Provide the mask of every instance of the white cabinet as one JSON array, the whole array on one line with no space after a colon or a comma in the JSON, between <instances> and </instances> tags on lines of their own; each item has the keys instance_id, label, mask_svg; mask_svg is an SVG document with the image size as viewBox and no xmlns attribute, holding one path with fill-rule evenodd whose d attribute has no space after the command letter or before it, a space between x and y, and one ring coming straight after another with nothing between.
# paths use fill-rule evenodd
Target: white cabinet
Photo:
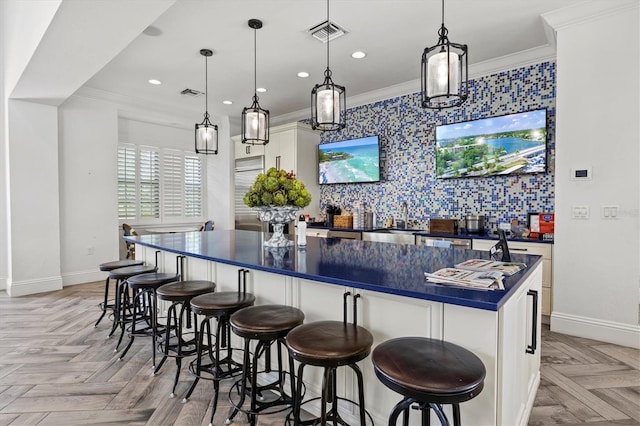
<instances>
[{"instance_id":1,"label":"white cabinet","mask_svg":"<svg viewBox=\"0 0 640 426\"><path fill-rule=\"evenodd\" d=\"M518 241L508 241L508 245L510 252L521 254L538 255L542 256L543 260L542 277L542 315L550 316L552 312L552 293L553 283L552 270L553 244L545 243L526 242ZM478 239L473 239L472 248L475 250L489 251L492 246L497 242L496 240Z\"/></svg>"},{"instance_id":2,"label":"white cabinet","mask_svg":"<svg viewBox=\"0 0 640 426\"><path fill-rule=\"evenodd\" d=\"M328 234L328 229L308 228L307 228L306 232L306 236L309 237L314 237L327 238Z\"/></svg>"},{"instance_id":3,"label":"white cabinet","mask_svg":"<svg viewBox=\"0 0 640 426\"><path fill-rule=\"evenodd\" d=\"M236 159L249 157L260 156L265 154L265 145L257 145L241 144L241 137L242 136L238 135L231 138L234 147L235 157Z\"/></svg>"},{"instance_id":4,"label":"white cabinet","mask_svg":"<svg viewBox=\"0 0 640 426\"><path fill-rule=\"evenodd\" d=\"M510 299L496 312L448 304L444 304L443 328L444 340L463 346L477 355L486 367L485 387L477 397L461 404L462 424L492 425L527 425L540 379L540 298L532 295L540 294L542 269L539 263Z\"/></svg>"},{"instance_id":5,"label":"white cabinet","mask_svg":"<svg viewBox=\"0 0 640 426\"><path fill-rule=\"evenodd\" d=\"M319 217L319 202L320 194L318 180L317 147L320 139L319 133L314 132L309 126L296 122L291 124L283 125L270 128L270 136L269 143L264 146L265 164L265 171L271 167L278 167L289 172L294 171L298 179L304 183L312 198L311 204L300 212L307 213L312 217Z\"/></svg>"}]
</instances>

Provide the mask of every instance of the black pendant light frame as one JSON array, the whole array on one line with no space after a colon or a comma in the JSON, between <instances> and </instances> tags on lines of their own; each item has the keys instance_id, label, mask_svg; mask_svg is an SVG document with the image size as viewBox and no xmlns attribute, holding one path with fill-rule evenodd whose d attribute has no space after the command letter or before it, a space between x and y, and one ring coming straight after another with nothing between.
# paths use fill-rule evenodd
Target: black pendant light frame
<instances>
[{"instance_id":1,"label":"black pendant light frame","mask_svg":"<svg viewBox=\"0 0 640 426\"><path fill-rule=\"evenodd\" d=\"M327 42L327 67L324 74L325 78L322 84L316 84L312 90L311 95L311 125L314 130L331 131L343 130L346 126L346 91L345 87L334 83L331 77L332 73L329 66L329 47L330 43L329 39L331 23L329 17L329 0L327 0ZM332 107L332 113L330 117L320 117L318 109L318 93L325 91L331 92L331 103L334 107L338 101L338 111ZM329 118L329 120L324 119Z\"/></svg>"},{"instance_id":2,"label":"black pendant light frame","mask_svg":"<svg viewBox=\"0 0 640 426\"><path fill-rule=\"evenodd\" d=\"M460 106L465 102L468 97L468 45L450 42L448 38L448 31L444 23L444 0L442 0L442 23L438 33L439 39L436 45L424 49L421 64L421 103L423 108L440 109ZM428 83L430 76L428 70L428 61L433 55L446 52L447 58L447 62L450 66L452 53L458 55L458 83L457 81L458 90L455 94L450 91L452 85L450 68L447 66L447 88L446 93L433 95L427 93L428 87Z\"/></svg>"},{"instance_id":3,"label":"black pendant light frame","mask_svg":"<svg viewBox=\"0 0 640 426\"><path fill-rule=\"evenodd\" d=\"M257 95L257 35L257 30L262 28L263 24L261 20L251 18L248 22L248 26L254 30L254 91L253 102L250 107L245 107L242 112L241 125L241 141L243 144L256 145L266 145L269 141L269 111L260 107L259 103L259 99ZM251 129L247 127L248 114L255 114L257 117L257 128ZM264 129L264 137L261 137L262 129L260 125L260 117L263 117Z\"/></svg>"},{"instance_id":4,"label":"black pendant light frame","mask_svg":"<svg viewBox=\"0 0 640 426\"><path fill-rule=\"evenodd\" d=\"M200 123L195 124L195 152L198 154L202 154L209 155L218 153L218 126L210 122L209 118L210 116L208 112L208 58L214 54L211 49L201 49L200 54L205 57L205 109L204 120ZM209 128L211 128L213 132L213 137L211 141L205 139L201 139L202 129L207 133Z\"/></svg>"}]
</instances>

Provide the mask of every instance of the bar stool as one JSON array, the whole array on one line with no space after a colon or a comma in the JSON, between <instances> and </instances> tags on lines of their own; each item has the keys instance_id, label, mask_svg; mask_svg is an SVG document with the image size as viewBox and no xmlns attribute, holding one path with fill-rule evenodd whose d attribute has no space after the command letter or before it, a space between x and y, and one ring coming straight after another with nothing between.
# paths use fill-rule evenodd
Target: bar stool
<instances>
[{"instance_id":1,"label":"bar stool","mask_svg":"<svg viewBox=\"0 0 640 426\"><path fill-rule=\"evenodd\" d=\"M261 305L244 308L234 313L229 320L233 333L244 339L244 353L242 378L233 385L229 393L230 400L234 408L226 422L230 423L240 410L247 415L250 423L255 426L258 413L274 413L283 411L292 406L295 399L295 389L294 364L293 359L286 350L285 338L291 330L303 323L304 315L302 311L294 307L283 305ZM277 354L277 380L264 385L258 385L258 373L271 373L271 346L276 344ZM282 362L282 350L283 346L289 359L290 389L289 396L285 390L285 373ZM258 372L258 361L263 354L265 358L265 371ZM248 409L242 408L247 393L250 393L250 405ZM252 358L250 354L250 345L253 340L257 343ZM239 394L239 400L234 402L231 394L235 388Z\"/></svg>"},{"instance_id":2,"label":"bar stool","mask_svg":"<svg viewBox=\"0 0 640 426\"><path fill-rule=\"evenodd\" d=\"M180 280L180 275L175 273L168 273L154 272L133 276L127 279L126 283L133 293L133 297L129 307L131 310L131 319L128 333L130 338L129 342L121 354L118 360L122 360L132 345L136 336L147 336L151 337L152 347L152 367L155 371L156 347L156 340L158 331L157 312L157 297L156 290L163 285ZM141 329L136 329L139 321L145 322L145 326Z\"/></svg>"},{"instance_id":3,"label":"bar stool","mask_svg":"<svg viewBox=\"0 0 640 426\"><path fill-rule=\"evenodd\" d=\"M102 271L109 272L115 269L131 266L143 265L145 261L139 260L128 259L124 260L113 261L104 263L99 265L99 270ZM104 300L100 305L102 312L100 316L94 325L96 328L105 315L108 308L113 312L115 308L115 300L111 305L108 301L110 279L110 275L108 275L105 281Z\"/></svg>"},{"instance_id":4,"label":"bar stool","mask_svg":"<svg viewBox=\"0 0 640 426\"><path fill-rule=\"evenodd\" d=\"M120 325L121 329L120 337L114 351L116 353L123 338L125 325L129 319L127 316L129 300L126 280L133 276L157 271L157 267L153 265L144 265L130 266L109 271L109 278L116 281L116 291L114 307L114 321L109 336L110 338Z\"/></svg>"},{"instance_id":5,"label":"bar stool","mask_svg":"<svg viewBox=\"0 0 640 426\"><path fill-rule=\"evenodd\" d=\"M182 358L196 353L198 332L196 314L192 312L190 302L192 298L215 291L216 284L210 281L189 280L191 281L181 281L165 284L158 288L156 292L158 299L172 302L167 312L167 319L164 339L158 345L163 354L163 358L155 369L153 375L157 374L167 358L171 356L175 358L176 366L176 373L172 390L170 396L174 398L182 363ZM191 329L192 315L194 327L192 339L186 339L187 333L184 332L183 321L186 321L186 328Z\"/></svg>"},{"instance_id":6,"label":"bar stool","mask_svg":"<svg viewBox=\"0 0 640 426\"><path fill-rule=\"evenodd\" d=\"M389 425L395 425L399 415L403 412L403 424L408 425L411 405L415 404L422 413L422 424L429 424L430 409L434 410L442 425L450 425L441 404L451 404L454 424L460 426L460 411L459 404L477 396L483 388L485 375L485 366L477 356L463 347L437 339L417 337L400 337L383 342L374 349L371 359L378 379L386 386L405 397L393 408L389 418Z\"/></svg>"},{"instance_id":7,"label":"bar stool","mask_svg":"<svg viewBox=\"0 0 640 426\"><path fill-rule=\"evenodd\" d=\"M229 320L232 314L243 308L251 306L255 303L255 295L246 292L246 276L250 270L240 269L238 273L238 291L217 292L204 294L191 299L190 304L193 313L204 317L201 322L196 355L196 359L190 363L189 370L195 377L182 402L186 402L194 390L200 379L213 380L214 393L212 401L211 425L216 411L219 394L220 381L237 376L242 372L242 365L233 359L233 350L230 340L230 325ZM215 344L212 344L211 319L216 319L217 329L215 336L216 340ZM220 353L222 348L226 348L226 354L222 358ZM203 344L205 335L207 339L207 345ZM205 361L208 354L209 362Z\"/></svg>"},{"instance_id":8,"label":"bar stool","mask_svg":"<svg viewBox=\"0 0 640 426\"><path fill-rule=\"evenodd\" d=\"M286 339L290 354L299 364L297 376L297 395L292 414L295 426L300 425L317 424L324 425L331 422L348 425L338 411L338 400L342 400L359 406L359 414L360 424L364 426L368 415L365 409L363 374L356 363L364 359L369 355L374 338L370 332L356 323L357 313L357 301L359 294L354 295L353 323L347 323L347 298L351 293L345 292L343 298L343 321L320 321L301 325L290 332ZM308 365L322 367L324 371L322 388L320 417L302 421L300 417L302 402L302 389L304 368ZM339 366L348 366L356 373L358 386L358 403L337 396L336 373ZM332 408L327 412L326 406L329 401ZM314 398L304 403L319 399Z\"/></svg>"}]
</instances>

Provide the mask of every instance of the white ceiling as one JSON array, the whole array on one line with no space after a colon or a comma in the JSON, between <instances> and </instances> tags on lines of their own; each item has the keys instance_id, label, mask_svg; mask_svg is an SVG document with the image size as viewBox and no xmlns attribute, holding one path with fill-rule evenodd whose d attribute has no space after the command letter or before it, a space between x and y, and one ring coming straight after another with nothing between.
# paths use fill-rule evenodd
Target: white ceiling
<instances>
[{"instance_id":1,"label":"white ceiling","mask_svg":"<svg viewBox=\"0 0 640 426\"><path fill-rule=\"evenodd\" d=\"M178 0L151 25L160 35L141 34L86 83L86 87L194 112L193 122L201 121L205 102L204 96L194 98L180 95L181 90L188 88L204 91L204 59L198 51L203 48L213 49L214 54L209 60L209 112L213 115L229 115L233 132L244 107L250 105L253 92L253 31L246 23L251 18L261 19L265 25L257 33L257 85L268 89L267 93L259 94L261 106L271 112L272 118L309 109L311 87L322 82L326 63L326 45L312 38L306 30L326 20L326 2L321 0ZM334 82L346 86L348 106L351 97L391 86L419 80L420 58L424 48L436 44L441 18L441 2L437 0L331 0L330 18L349 32L330 44L330 63ZM445 0L445 24L449 31L450 41L469 44L469 64L472 69L495 59L546 46L553 48L553 38L545 27L541 14L585 2L589 0ZM366 51L367 57L356 61L349 55L356 50ZM311 77L303 79L295 75L300 71L307 71ZM148 79L158 79L163 83L157 87L148 83ZM233 105L222 105L223 100L233 100Z\"/></svg>"}]
</instances>

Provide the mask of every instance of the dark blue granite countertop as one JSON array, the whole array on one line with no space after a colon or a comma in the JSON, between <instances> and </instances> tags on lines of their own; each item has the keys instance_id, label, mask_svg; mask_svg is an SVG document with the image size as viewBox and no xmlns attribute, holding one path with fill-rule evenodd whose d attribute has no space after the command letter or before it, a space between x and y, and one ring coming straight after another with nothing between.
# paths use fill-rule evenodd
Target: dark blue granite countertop
<instances>
[{"instance_id":1,"label":"dark blue granite countertop","mask_svg":"<svg viewBox=\"0 0 640 426\"><path fill-rule=\"evenodd\" d=\"M512 261L526 263L528 268L510 277L505 277L505 290L486 291L447 286L425 282L424 272L432 272L458 263L471 258L489 258L488 252L469 250L461 248L437 248L405 244L392 244L348 239L307 237L307 246L301 250L296 246L280 249L262 247L263 240L271 235L259 232L234 230L230 231L217 230L208 232L194 232L146 235L134 237L123 237L128 241L174 253L247 268L339 285L487 310L496 311L504 304L541 260L540 256L512 254Z\"/></svg>"}]
</instances>

